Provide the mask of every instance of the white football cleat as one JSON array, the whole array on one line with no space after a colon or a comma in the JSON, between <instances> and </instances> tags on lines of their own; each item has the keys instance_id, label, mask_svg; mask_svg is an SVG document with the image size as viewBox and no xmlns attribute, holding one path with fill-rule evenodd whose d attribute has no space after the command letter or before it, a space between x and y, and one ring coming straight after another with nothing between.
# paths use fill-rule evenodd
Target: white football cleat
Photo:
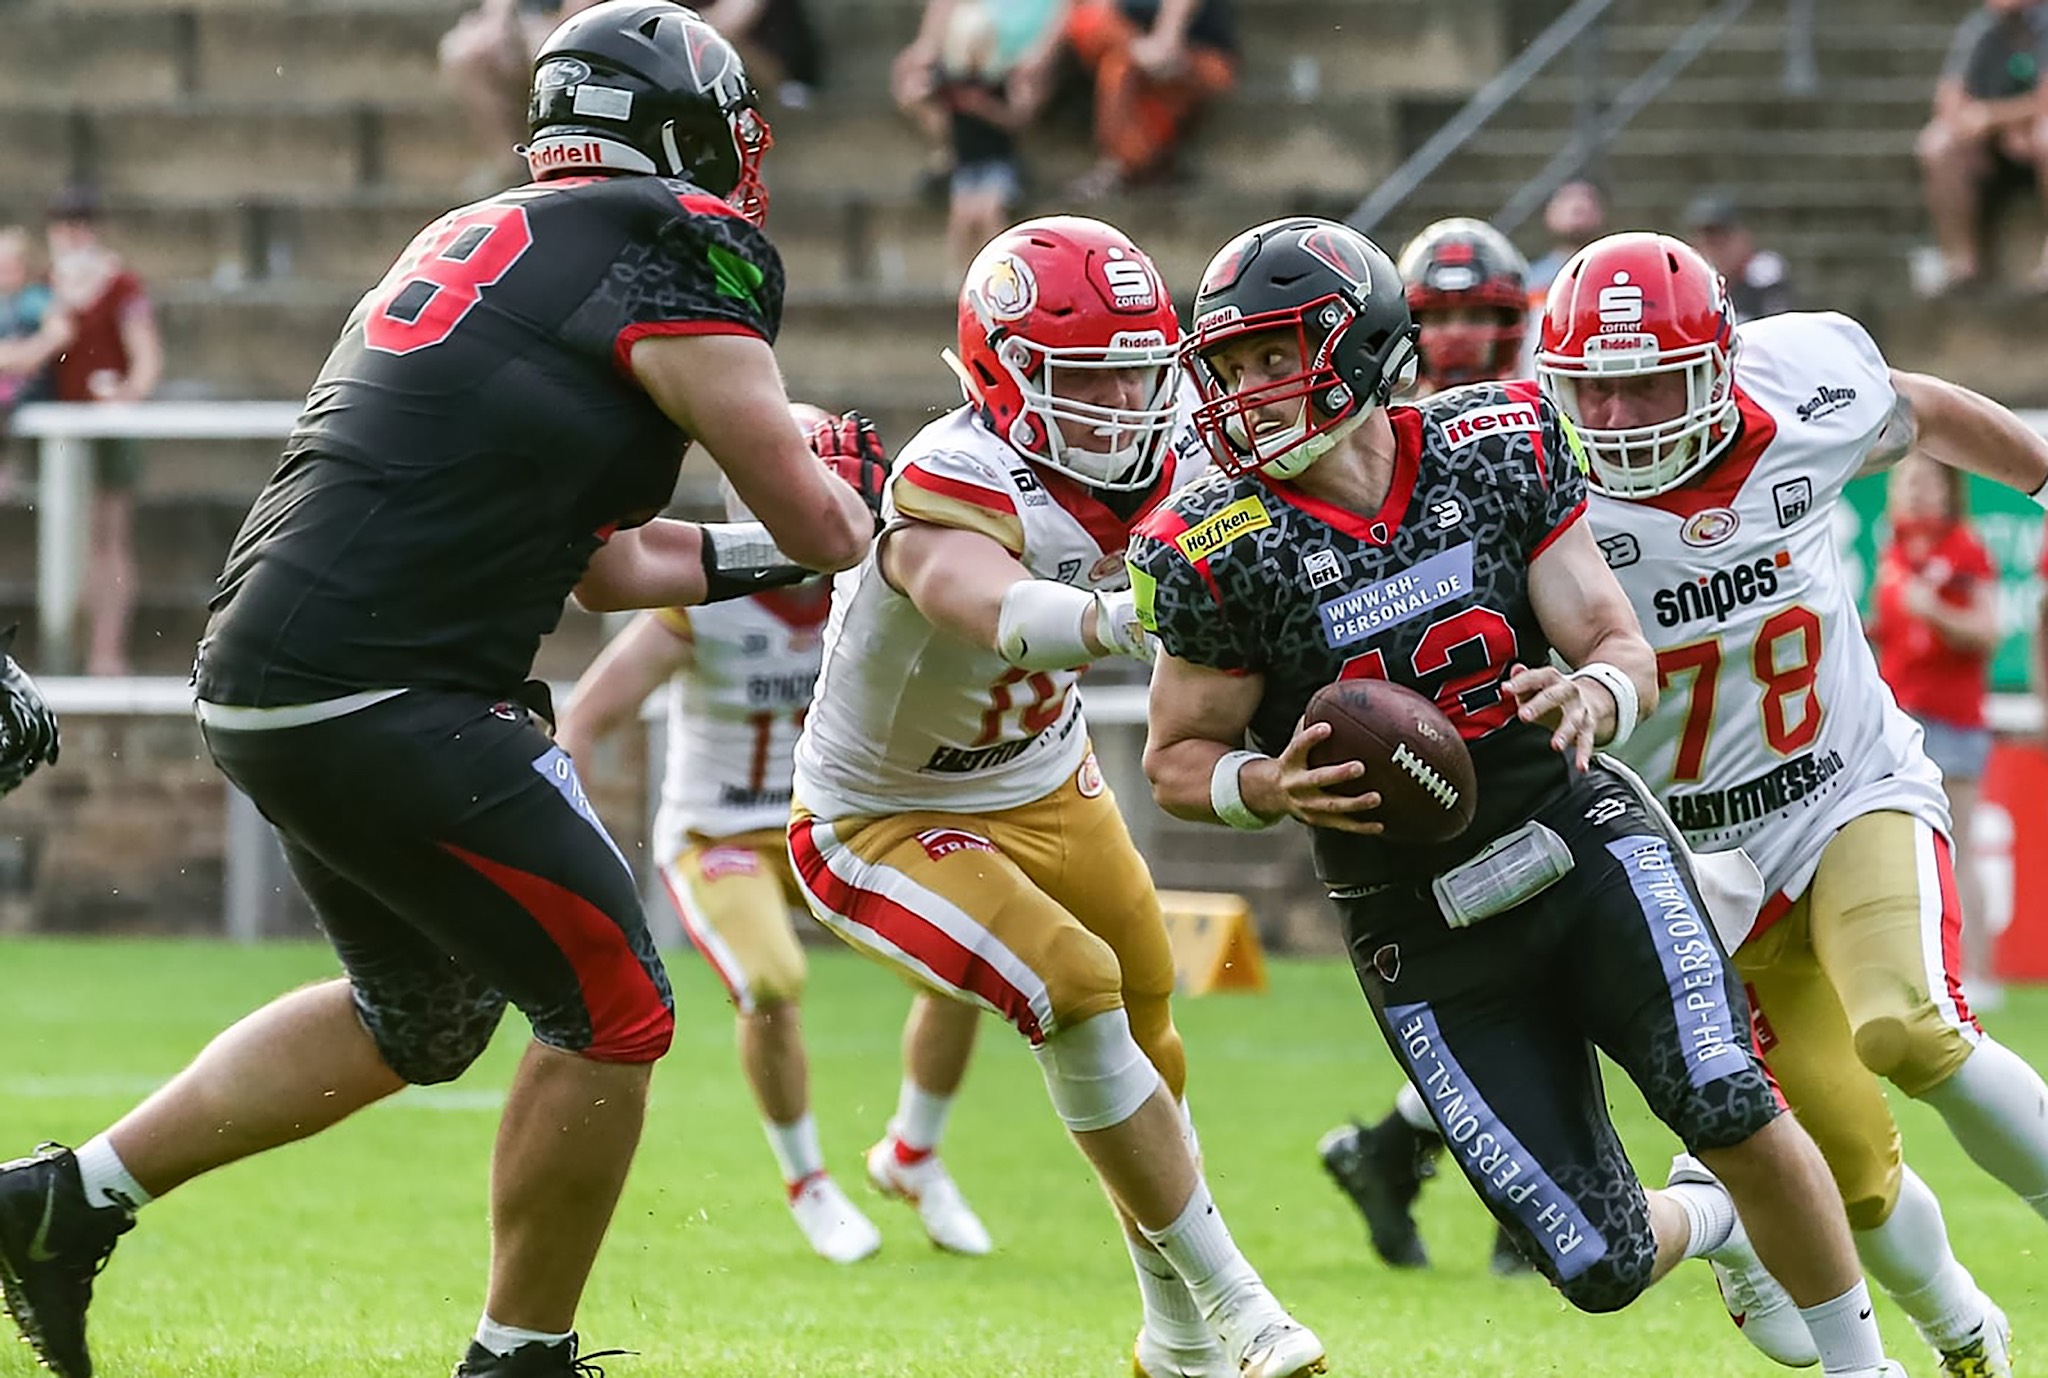
<instances>
[{"instance_id":1,"label":"white football cleat","mask_svg":"<svg viewBox=\"0 0 2048 1378\"><path fill-rule=\"evenodd\" d=\"M1234 1304L1227 1303L1224 1310L1211 1319L1220 1334L1225 1356L1235 1358L1235 1372L1243 1378L1293 1378L1326 1372L1325 1350L1318 1338L1290 1316L1261 1284L1247 1297Z\"/></svg>"},{"instance_id":2,"label":"white football cleat","mask_svg":"<svg viewBox=\"0 0 2048 1378\"><path fill-rule=\"evenodd\" d=\"M1132 1371L1135 1378L1239 1378L1239 1370L1232 1364L1219 1344L1212 1339L1204 1346L1195 1348L1171 1345L1157 1338L1147 1329L1141 1329L1134 1346Z\"/></svg>"},{"instance_id":3,"label":"white football cleat","mask_svg":"<svg viewBox=\"0 0 2048 1378\"><path fill-rule=\"evenodd\" d=\"M1820 1361L1818 1351L1794 1300L1762 1264L1750 1245L1738 1213L1728 1242L1705 1256L1712 1267L1727 1312L1746 1340L1776 1363L1791 1367L1808 1367ZM1667 1184L1719 1184L1717 1178L1699 1161L1686 1153L1675 1156Z\"/></svg>"},{"instance_id":4,"label":"white football cleat","mask_svg":"<svg viewBox=\"0 0 2048 1378\"><path fill-rule=\"evenodd\" d=\"M1940 1373L1947 1378L2012 1378L2010 1322L2000 1308L1984 1298L1985 1316L1977 1331L1960 1343L1944 1349L1920 1332L1938 1357Z\"/></svg>"},{"instance_id":5,"label":"white football cleat","mask_svg":"<svg viewBox=\"0 0 2048 1378\"><path fill-rule=\"evenodd\" d=\"M934 1151L908 1166L897 1159L894 1136L887 1136L868 1151L866 1161L870 1184L881 1194L905 1201L916 1209L931 1244L945 1251L970 1256L986 1255L992 1250L992 1238Z\"/></svg>"},{"instance_id":6,"label":"white football cleat","mask_svg":"<svg viewBox=\"0 0 2048 1378\"><path fill-rule=\"evenodd\" d=\"M791 1213L815 1253L836 1264L851 1264L872 1256L881 1247L881 1234L828 1174L820 1171L805 1179L789 1202Z\"/></svg>"}]
</instances>

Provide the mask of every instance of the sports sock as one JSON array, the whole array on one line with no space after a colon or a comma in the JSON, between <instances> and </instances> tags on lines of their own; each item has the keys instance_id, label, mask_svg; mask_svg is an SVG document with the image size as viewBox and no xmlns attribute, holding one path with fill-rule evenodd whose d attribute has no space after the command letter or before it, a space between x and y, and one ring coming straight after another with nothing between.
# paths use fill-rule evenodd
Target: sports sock
<instances>
[{"instance_id":1,"label":"sports sock","mask_svg":"<svg viewBox=\"0 0 2048 1378\"><path fill-rule=\"evenodd\" d=\"M1439 1135L1439 1131L1421 1095L1411 1083L1404 1081L1397 1095L1394 1105L1395 1112L1403 1122L1416 1131L1434 1137Z\"/></svg>"},{"instance_id":2,"label":"sports sock","mask_svg":"<svg viewBox=\"0 0 2048 1378\"><path fill-rule=\"evenodd\" d=\"M954 1099L951 1095L940 1095L926 1091L906 1075L901 1084L897 1110L888 1127L899 1163L907 1165L917 1162L934 1151L942 1138Z\"/></svg>"},{"instance_id":3,"label":"sports sock","mask_svg":"<svg viewBox=\"0 0 2048 1378\"><path fill-rule=\"evenodd\" d=\"M1171 1263L1155 1249L1126 1234L1126 1244L1134 1265L1144 1310L1145 1328L1158 1340L1174 1348L1197 1349L1212 1343L1214 1336L1186 1285Z\"/></svg>"},{"instance_id":4,"label":"sports sock","mask_svg":"<svg viewBox=\"0 0 2048 1378\"><path fill-rule=\"evenodd\" d=\"M134 1211L149 1203L154 1197L137 1183L121 1160L105 1134L99 1134L75 1151L86 1201L93 1208L120 1206Z\"/></svg>"},{"instance_id":5,"label":"sports sock","mask_svg":"<svg viewBox=\"0 0 2048 1378\"><path fill-rule=\"evenodd\" d=\"M1212 1321L1250 1290L1264 1291L1261 1280L1235 1244L1205 1182L1199 1179L1182 1214L1162 1231L1140 1228L1178 1274L1201 1314Z\"/></svg>"},{"instance_id":6,"label":"sports sock","mask_svg":"<svg viewBox=\"0 0 2048 1378\"><path fill-rule=\"evenodd\" d=\"M1831 1300L1799 1310L1819 1354L1825 1378L1843 1378L1847 1375L1875 1374L1884 1362L1884 1353L1866 1284L1860 1278L1850 1290Z\"/></svg>"},{"instance_id":7,"label":"sports sock","mask_svg":"<svg viewBox=\"0 0 2048 1378\"><path fill-rule=\"evenodd\" d=\"M551 1346L571 1338L573 1332L553 1334L500 1325L486 1314L480 1321L474 1338L477 1344L496 1355L507 1356L530 1342Z\"/></svg>"},{"instance_id":8,"label":"sports sock","mask_svg":"<svg viewBox=\"0 0 2048 1378\"><path fill-rule=\"evenodd\" d=\"M1858 1254L1868 1274L1902 1309L1931 1343L1946 1350L1972 1335L1985 1318L1985 1299L1970 1275L1953 1254L1937 1198L1909 1167L1903 1167L1899 1199L1887 1221L1872 1229L1854 1232Z\"/></svg>"},{"instance_id":9,"label":"sports sock","mask_svg":"<svg viewBox=\"0 0 2048 1378\"><path fill-rule=\"evenodd\" d=\"M1941 1114L1955 1138L1974 1162L2020 1196L2038 1214L2048 1219L2048 1089L2039 1073L2012 1051L1986 1036L1951 1077L1918 1097Z\"/></svg>"},{"instance_id":10,"label":"sports sock","mask_svg":"<svg viewBox=\"0 0 2048 1378\"><path fill-rule=\"evenodd\" d=\"M1709 1255L1727 1245L1739 1226L1739 1219L1731 1194L1717 1182L1682 1182L1663 1188L1664 1193L1683 1209L1689 1224L1689 1239L1682 1256L1689 1259Z\"/></svg>"},{"instance_id":11,"label":"sports sock","mask_svg":"<svg viewBox=\"0 0 2048 1378\"><path fill-rule=\"evenodd\" d=\"M808 1111L790 1124L779 1124L763 1119L763 1127L786 1186L793 1190L810 1177L823 1171L824 1166L814 1118Z\"/></svg>"}]
</instances>

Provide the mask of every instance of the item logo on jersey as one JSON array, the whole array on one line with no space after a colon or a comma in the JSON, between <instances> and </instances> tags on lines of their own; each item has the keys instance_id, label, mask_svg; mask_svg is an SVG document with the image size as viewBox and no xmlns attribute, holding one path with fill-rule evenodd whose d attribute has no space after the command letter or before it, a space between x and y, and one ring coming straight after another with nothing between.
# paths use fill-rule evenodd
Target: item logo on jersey
<instances>
[{"instance_id":1,"label":"item logo on jersey","mask_svg":"<svg viewBox=\"0 0 2048 1378\"><path fill-rule=\"evenodd\" d=\"M931 860L937 861L949 855L963 851L997 852L997 848L987 839L960 829L943 827L924 830L916 834L916 839L922 846Z\"/></svg>"},{"instance_id":2,"label":"item logo on jersey","mask_svg":"<svg viewBox=\"0 0 2048 1378\"><path fill-rule=\"evenodd\" d=\"M1858 397L1854 388L1822 386L1817 387L1814 397L1796 407L1796 414L1801 422L1810 422L1845 408Z\"/></svg>"},{"instance_id":3,"label":"item logo on jersey","mask_svg":"<svg viewBox=\"0 0 2048 1378\"><path fill-rule=\"evenodd\" d=\"M1780 529L1789 528L1805 517L1812 507L1813 493L1811 480L1805 476L1777 483L1771 490Z\"/></svg>"},{"instance_id":4,"label":"item logo on jersey","mask_svg":"<svg viewBox=\"0 0 2048 1378\"><path fill-rule=\"evenodd\" d=\"M1692 515L1681 527L1680 538L1686 545L1696 548L1709 548L1723 543L1733 537L1740 525L1740 517L1733 509L1725 507L1705 509Z\"/></svg>"},{"instance_id":5,"label":"item logo on jersey","mask_svg":"<svg viewBox=\"0 0 2048 1378\"><path fill-rule=\"evenodd\" d=\"M1624 568L1638 563L1641 557L1641 549L1637 538L1631 533L1621 532L1598 538L1597 543L1611 569Z\"/></svg>"},{"instance_id":6,"label":"item logo on jersey","mask_svg":"<svg viewBox=\"0 0 2048 1378\"><path fill-rule=\"evenodd\" d=\"M1773 555L1761 557L1729 569L1718 569L1671 588L1657 590L1650 600L1659 626L1671 628L1706 619L1723 624L1736 609L1776 595L1781 587L1779 572L1792 564L1788 549L1781 549Z\"/></svg>"},{"instance_id":7,"label":"item logo on jersey","mask_svg":"<svg viewBox=\"0 0 2048 1378\"><path fill-rule=\"evenodd\" d=\"M734 877L750 877L760 874L761 866L757 853L751 848L729 845L716 845L703 850L697 857L699 873L707 883Z\"/></svg>"},{"instance_id":8,"label":"item logo on jersey","mask_svg":"<svg viewBox=\"0 0 2048 1378\"><path fill-rule=\"evenodd\" d=\"M1270 514L1256 494L1233 502L1175 537L1173 542L1189 563L1198 563L1242 536L1273 526Z\"/></svg>"},{"instance_id":9,"label":"item logo on jersey","mask_svg":"<svg viewBox=\"0 0 2048 1378\"><path fill-rule=\"evenodd\" d=\"M1327 644L1338 649L1376 636L1384 630L1472 592L1473 548L1470 541L1432 556L1399 573L1321 604L1318 610Z\"/></svg>"},{"instance_id":10,"label":"item logo on jersey","mask_svg":"<svg viewBox=\"0 0 2048 1378\"><path fill-rule=\"evenodd\" d=\"M1020 467L1008 471L1010 476L1027 506L1044 506L1049 504L1051 500L1042 483L1034 472L1027 467Z\"/></svg>"},{"instance_id":11,"label":"item logo on jersey","mask_svg":"<svg viewBox=\"0 0 2048 1378\"><path fill-rule=\"evenodd\" d=\"M1303 570L1311 589L1317 589L1327 587L1342 580L1346 571L1341 555L1325 547L1318 547L1306 552L1303 561Z\"/></svg>"},{"instance_id":12,"label":"item logo on jersey","mask_svg":"<svg viewBox=\"0 0 2048 1378\"><path fill-rule=\"evenodd\" d=\"M1486 408L1462 413L1439 423L1449 447L1456 449L1492 433L1504 431L1534 432L1539 428L1539 414L1535 404L1519 403Z\"/></svg>"},{"instance_id":13,"label":"item logo on jersey","mask_svg":"<svg viewBox=\"0 0 2048 1378\"><path fill-rule=\"evenodd\" d=\"M1151 272L1143 263L1133 259L1110 257L1102 261L1101 268L1114 310L1140 312L1153 310L1158 302L1158 289ZM1120 254L1121 250L1111 249L1110 254Z\"/></svg>"},{"instance_id":14,"label":"item logo on jersey","mask_svg":"<svg viewBox=\"0 0 2048 1378\"><path fill-rule=\"evenodd\" d=\"M1030 313L1038 302L1038 288L1033 273L1027 264L1015 254L1007 254L998 259L989 269L976 293L991 321L1013 321Z\"/></svg>"},{"instance_id":15,"label":"item logo on jersey","mask_svg":"<svg viewBox=\"0 0 2048 1378\"><path fill-rule=\"evenodd\" d=\"M1643 292L1640 286L1632 284L1626 271L1620 271L1615 274L1611 285L1601 288L1597 297L1598 312L1603 332L1638 327L1643 320Z\"/></svg>"},{"instance_id":16,"label":"item logo on jersey","mask_svg":"<svg viewBox=\"0 0 2048 1378\"><path fill-rule=\"evenodd\" d=\"M1106 785L1095 754L1091 751L1084 758L1077 772L1076 785L1079 794L1084 798L1094 799L1104 793Z\"/></svg>"},{"instance_id":17,"label":"item logo on jersey","mask_svg":"<svg viewBox=\"0 0 2048 1378\"><path fill-rule=\"evenodd\" d=\"M1455 498L1448 498L1431 504L1429 511L1435 527L1439 529L1449 529L1458 525L1463 519L1464 514L1462 504Z\"/></svg>"}]
</instances>

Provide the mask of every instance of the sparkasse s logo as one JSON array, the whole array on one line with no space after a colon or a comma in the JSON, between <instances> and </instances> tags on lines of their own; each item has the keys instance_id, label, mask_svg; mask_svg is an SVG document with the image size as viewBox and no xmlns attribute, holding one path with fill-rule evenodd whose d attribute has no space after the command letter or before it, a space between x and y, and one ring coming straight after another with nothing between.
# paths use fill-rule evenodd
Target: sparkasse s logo
<instances>
[{"instance_id":1,"label":"sparkasse s logo","mask_svg":"<svg viewBox=\"0 0 2048 1378\"><path fill-rule=\"evenodd\" d=\"M1459 448L1488 434L1499 431L1535 431L1539 425L1538 411L1534 404L1516 403L1464 412L1440 422L1447 444L1452 448Z\"/></svg>"},{"instance_id":2,"label":"sparkasse s logo","mask_svg":"<svg viewBox=\"0 0 2048 1378\"><path fill-rule=\"evenodd\" d=\"M1669 628L1707 619L1723 624L1736 609L1776 595L1780 588L1779 572L1792 564L1789 550L1781 548L1778 552L1728 568L1714 570L1670 588L1656 590L1651 600L1658 625Z\"/></svg>"}]
</instances>

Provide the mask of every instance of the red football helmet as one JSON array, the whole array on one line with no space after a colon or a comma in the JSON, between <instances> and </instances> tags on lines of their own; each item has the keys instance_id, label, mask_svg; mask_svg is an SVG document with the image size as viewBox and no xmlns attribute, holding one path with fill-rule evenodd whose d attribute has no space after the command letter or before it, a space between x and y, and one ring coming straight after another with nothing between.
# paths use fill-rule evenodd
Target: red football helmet
<instances>
[{"instance_id":1,"label":"red football helmet","mask_svg":"<svg viewBox=\"0 0 2048 1378\"><path fill-rule=\"evenodd\" d=\"M1527 261L1505 236L1484 221L1463 216L1436 221L1417 234L1397 260L1411 316L1420 325L1419 348L1423 381L1433 390L1516 376L1530 316ZM1481 311L1488 323L1450 323L1442 314L1462 309Z\"/></svg>"},{"instance_id":2,"label":"red football helmet","mask_svg":"<svg viewBox=\"0 0 2048 1378\"><path fill-rule=\"evenodd\" d=\"M1061 215L1028 220L998 235L981 250L967 271L959 300L958 356L948 358L962 378L963 392L988 426L1022 455L1097 489L1132 490L1151 486L1161 469L1179 417L1178 322L1170 297L1152 260L1121 231L1096 219ZM1136 373L1136 401L1106 377L1107 372Z\"/></svg>"},{"instance_id":3,"label":"red football helmet","mask_svg":"<svg viewBox=\"0 0 2048 1378\"><path fill-rule=\"evenodd\" d=\"M1672 490L1713 461L1736 436L1738 415L1733 383L1735 321L1722 278L1695 249L1670 236L1639 232L1607 236L1585 247L1566 263L1549 290L1536 367L1542 388L1577 428L1590 450L1590 480L1597 489L1616 497L1639 500ZM1625 427L1593 427L1584 422L1580 391L1583 382L1684 371L1685 401L1672 417Z\"/></svg>"}]
</instances>

